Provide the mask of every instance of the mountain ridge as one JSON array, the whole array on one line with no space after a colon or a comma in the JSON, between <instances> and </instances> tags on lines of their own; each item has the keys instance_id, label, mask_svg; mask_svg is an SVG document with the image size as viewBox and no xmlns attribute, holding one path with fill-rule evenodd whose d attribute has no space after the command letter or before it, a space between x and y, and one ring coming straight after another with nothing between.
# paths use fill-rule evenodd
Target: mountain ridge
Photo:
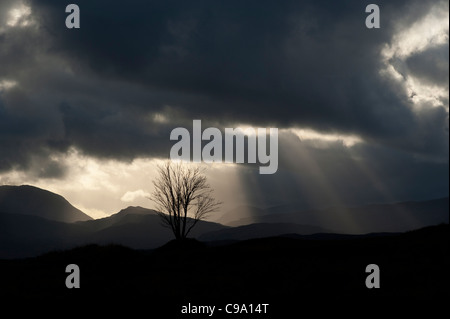
<instances>
[{"instance_id":1,"label":"mountain ridge","mask_svg":"<svg viewBox=\"0 0 450 319\"><path fill-rule=\"evenodd\" d=\"M449 223L449 218L448 214L449 208L449 197L442 197L442 198L420 201L397 202L392 204L381 203L361 206L344 207L331 207L324 209L314 209L301 211L282 213L270 213L251 218L242 218L227 223L226 225L233 226L240 226L258 223L290 223L306 225L315 225L326 228L331 229L335 232L359 234L388 231L389 232L401 232L441 223Z\"/></svg>"},{"instance_id":2,"label":"mountain ridge","mask_svg":"<svg viewBox=\"0 0 450 319\"><path fill-rule=\"evenodd\" d=\"M30 186L0 186L0 240L0 258L14 258L35 256L53 250L64 249L87 244L115 244L124 245L134 249L155 249L174 238L169 228L164 228L156 211L138 206L130 206L105 218L80 220L69 222L67 218L54 219L60 210L53 211L59 205L52 205L55 200L66 207L73 207L62 196ZM211 243L230 242L258 238L278 236L309 238L346 238L354 234L387 233L402 232L444 222L448 223L448 198L418 202L406 202L394 204L381 204L366 206L361 212L361 207L334 208L296 213L280 213L258 216L262 209L252 207L252 217L258 217L261 222L236 227L232 227L209 221L200 221L189 236ZM40 210L49 213L51 218L47 215L34 211L30 214L31 205L18 205L22 203L29 204L28 198L41 205ZM45 199L37 200L32 196L21 198L22 190L30 192L35 196L42 195ZM354 225L360 226L359 232L355 231ZM19 208L15 211L11 211L14 207ZM8 201L14 205L6 205ZM51 203L46 208L45 203ZM13 195L6 199L8 194Z\"/></svg>"},{"instance_id":3,"label":"mountain ridge","mask_svg":"<svg viewBox=\"0 0 450 319\"><path fill-rule=\"evenodd\" d=\"M0 186L0 212L9 213L13 213L37 216L52 220L64 222L71 222L91 220L94 219L72 205L62 196L44 189L28 185L15 186L9 185Z\"/></svg>"},{"instance_id":4,"label":"mountain ridge","mask_svg":"<svg viewBox=\"0 0 450 319\"><path fill-rule=\"evenodd\" d=\"M199 237L199 240L212 241L246 240L256 238L271 237L284 235L292 233L296 234L309 235L319 233L327 233L332 231L317 226L293 224L291 223L254 223L254 224L232 227L207 233Z\"/></svg>"}]
</instances>

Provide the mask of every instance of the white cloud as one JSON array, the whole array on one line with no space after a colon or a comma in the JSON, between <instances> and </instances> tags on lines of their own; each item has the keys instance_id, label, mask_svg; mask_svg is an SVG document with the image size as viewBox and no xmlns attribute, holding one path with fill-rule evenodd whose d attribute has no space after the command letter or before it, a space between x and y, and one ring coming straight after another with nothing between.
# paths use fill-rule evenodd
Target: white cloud
<instances>
[{"instance_id":1,"label":"white cloud","mask_svg":"<svg viewBox=\"0 0 450 319\"><path fill-rule=\"evenodd\" d=\"M8 80L0 80L0 92L3 91L8 90L12 88L17 85L17 83L16 81Z\"/></svg>"},{"instance_id":2,"label":"white cloud","mask_svg":"<svg viewBox=\"0 0 450 319\"><path fill-rule=\"evenodd\" d=\"M24 27L30 25L32 22L31 18L30 20L31 14L31 7L27 6L22 3L20 6L14 8L9 11L9 18L6 24L10 27L15 27L19 26Z\"/></svg>"},{"instance_id":3,"label":"white cloud","mask_svg":"<svg viewBox=\"0 0 450 319\"><path fill-rule=\"evenodd\" d=\"M397 82L403 83L407 95L415 108L423 107L428 105L433 106L438 106L442 105L442 100L448 97L448 87L427 84L415 78L410 74L405 73L399 66L404 65L407 58L415 54L420 53L435 47L448 43L449 39L449 18L448 5L438 4L430 10L430 12L421 19L415 22L411 25L403 26L394 36L391 43L385 45L381 52L381 57L385 67L380 72L381 75L392 79Z\"/></svg>"},{"instance_id":4,"label":"white cloud","mask_svg":"<svg viewBox=\"0 0 450 319\"><path fill-rule=\"evenodd\" d=\"M121 201L126 202L132 202L141 197L146 198L150 196L150 194L141 189L140 189L136 191L129 191L124 194L121 198Z\"/></svg>"},{"instance_id":5,"label":"white cloud","mask_svg":"<svg viewBox=\"0 0 450 319\"><path fill-rule=\"evenodd\" d=\"M293 128L286 130L291 132L297 136L301 141L306 140L316 141L323 142L334 142L334 143L338 142L342 144L347 147L351 147L358 143L361 143L363 140L359 137L355 135L335 134L327 133L323 133L309 129L301 129Z\"/></svg>"}]
</instances>

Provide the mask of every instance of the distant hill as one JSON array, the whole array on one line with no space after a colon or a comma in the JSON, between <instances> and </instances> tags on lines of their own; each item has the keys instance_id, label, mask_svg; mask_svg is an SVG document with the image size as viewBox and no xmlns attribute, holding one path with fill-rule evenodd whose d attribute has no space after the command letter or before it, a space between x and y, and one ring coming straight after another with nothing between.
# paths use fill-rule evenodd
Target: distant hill
<instances>
[{"instance_id":1,"label":"distant hill","mask_svg":"<svg viewBox=\"0 0 450 319\"><path fill-rule=\"evenodd\" d=\"M227 211L220 216L216 221L224 225L233 226L240 226L252 223L256 219L260 216L267 214L266 210L252 206L241 205L231 210Z\"/></svg>"},{"instance_id":2,"label":"distant hill","mask_svg":"<svg viewBox=\"0 0 450 319\"><path fill-rule=\"evenodd\" d=\"M150 215L148 214L154 215L158 212L152 209L149 209L138 206L130 206L124 209L123 209L117 213L110 216L110 217L117 216L115 217L121 216L125 216L130 214L139 215Z\"/></svg>"},{"instance_id":3,"label":"distant hill","mask_svg":"<svg viewBox=\"0 0 450 319\"><path fill-rule=\"evenodd\" d=\"M213 241L244 240L256 238L260 238L278 236L288 234L298 234L307 235L319 233L327 233L331 231L316 226L302 225L288 223L259 223L223 229L207 233L199 237L200 240L207 241Z\"/></svg>"},{"instance_id":4,"label":"distant hill","mask_svg":"<svg viewBox=\"0 0 450 319\"><path fill-rule=\"evenodd\" d=\"M51 220L36 216L17 214L2 213L0 216L0 258L18 258L35 256L50 251L70 248L78 245L87 243L85 240L90 234L76 223L65 223Z\"/></svg>"},{"instance_id":5,"label":"distant hill","mask_svg":"<svg viewBox=\"0 0 450 319\"><path fill-rule=\"evenodd\" d=\"M449 222L449 197L417 202L413 201L390 204L377 204L353 207L335 207L319 210L310 210L284 213L280 212L255 215L250 218L244 218L233 221L228 221L227 225L244 225L254 223L292 223L306 225L315 225L326 228L338 233L359 234L378 232L402 232L428 226Z\"/></svg>"},{"instance_id":6,"label":"distant hill","mask_svg":"<svg viewBox=\"0 0 450 319\"><path fill-rule=\"evenodd\" d=\"M116 221L108 227L101 229L93 234L91 238L92 242L102 244L109 244L111 243L124 245L136 249L144 249L155 248L164 244L174 238L171 230L161 224L160 217L153 213L143 214L133 214L129 213L124 215L119 213L110 217L105 220L98 220L93 223L109 222L115 219ZM220 224L203 221L199 221L188 237L197 237L210 232L225 229L226 227ZM87 222L80 224L87 224Z\"/></svg>"},{"instance_id":7,"label":"distant hill","mask_svg":"<svg viewBox=\"0 0 450 319\"><path fill-rule=\"evenodd\" d=\"M137 207L130 207L106 218L69 223L59 222L36 216L4 213L0 214L0 258L17 258L34 256L54 250L67 249L86 244L120 244L136 249L154 249L173 239L171 230L161 225L160 219L153 210ZM198 237L206 233L227 228L225 226L215 223L200 221L189 236Z\"/></svg>"},{"instance_id":8,"label":"distant hill","mask_svg":"<svg viewBox=\"0 0 450 319\"><path fill-rule=\"evenodd\" d=\"M45 190L36 187L23 185L25 186L0 186L0 213L31 215L40 217L55 221L67 222L68 223L79 221L93 220L92 218L73 206L65 199L61 196Z\"/></svg>"},{"instance_id":9,"label":"distant hill","mask_svg":"<svg viewBox=\"0 0 450 319\"><path fill-rule=\"evenodd\" d=\"M88 244L117 244L136 249L153 249L165 244L173 238L171 230L163 226L156 211L140 207L129 207L105 218L94 220L77 209L61 196L32 186L0 186L0 258L11 258L35 256L53 250L65 249ZM209 244L238 241L256 238L286 236L315 239L333 238L345 238L340 235L336 237L336 233L345 234L358 234L396 232L402 232L440 223L448 223L448 198L427 201L363 206L303 211L295 213L282 213L284 207L276 207L276 213L264 213L272 210L263 210L259 208L243 206L234 211L234 216L241 216L245 213L247 217L235 223L231 219L232 214L226 214L220 217L220 221L242 226L232 227L208 221L200 221L188 236L210 242ZM245 226L246 221L257 223Z\"/></svg>"},{"instance_id":10,"label":"distant hill","mask_svg":"<svg viewBox=\"0 0 450 319\"><path fill-rule=\"evenodd\" d=\"M92 231L98 231L112 226L116 226L127 223L132 222L136 222L142 219L142 216L151 215L156 216L157 212L154 210L141 207L130 206L118 212L107 217L93 220L81 223L84 227Z\"/></svg>"}]
</instances>

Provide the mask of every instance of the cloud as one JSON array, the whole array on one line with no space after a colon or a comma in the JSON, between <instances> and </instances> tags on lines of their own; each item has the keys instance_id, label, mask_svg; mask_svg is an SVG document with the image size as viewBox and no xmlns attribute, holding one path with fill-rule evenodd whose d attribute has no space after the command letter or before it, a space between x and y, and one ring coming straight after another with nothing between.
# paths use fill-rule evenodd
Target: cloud
<instances>
[{"instance_id":1,"label":"cloud","mask_svg":"<svg viewBox=\"0 0 450 319\"><path fill-rule=\"evenodd\" d=\"M421 80L425 81L429 84L448 88L449 82L449 73L448 75L449 63L448 59L449 53L449 46L448 42L439 46L431 48L425 51L411 55L406 61L406 64L412 75L417 77Z\"/></svg>"},{"instance_id":2,"label":"cloud","mask_svg":"<svg viewBox=\"0 0 450 319\"><path fill-rule=\"evenodd\" d=\"M0 175L7 176L21 172L28 178L48 184L74 176L72 151L101 165L108 161L132 166L135 160L167 158L172 143L169 139L170 131L179 126L190 128L194 119L202 119L202 126L235 127L241 125L280 128L280 169L275 181L246 173L252 166L235 168L242 175L242 185L260 189L272 202L284 195L271 191L270 185L278 184L294 197L303 192L318 200L324 191L318 174L323 174L338 191L340 197L350 199L352 193L368 200L378 198L376 187L353 168L358 162L374 170L373 175L384 179L383 186L400 198L439 193L432 185L440 185L443 193L448 191L445 165L448 161L448 1L424 1L414 0L380 1L382 29L370 30L365 27L365 4L358 1L245 1L229 0L188 2L179 0L157 1L76 1L81 10L81 30L65 29L65 3L55 0L5 1L0 2ZM114 177L114 172L97 169L79 183L91 191L120 182L119 177L102 186L91 179ZM110 195L118 198L129 189L144 189L142 185L128 185L128 189L110 190ZM247 196L256 202L266 197L254 191ZM22 12L12 24L11 16L15 12ZM338 180L348 180L348 186L340 186Z\"/></svg>"},{"instance_id":3,"label":"cloud","mask_svg":"<svg viewBox=\"0 0 450 319\"><path fill-rule=\"evenodd\" d=\"M133 105L104 101L107 105L92 106L99 100L74 102L68 95L67 104L80 111L87 107L93 112L79 115L96 124L93 130L100 135L109 128L102 126L104 116L116 116L116 127L129 127L118 117L125 116L131 121L162 111L166 104L191 119L197 118L213 121L221 120L224 124L237 121L258 125L283 127L300 126L327 131L337 130L347 134L365 135L384 144L393 134L407 140L420 119L411 110L404 87L379 75L383 62L379 52L386 44L394 46L397 30L407 29L423 17L433 16L429 12L437 2L430 2L426 5L416 1L402 1L382 3L383 28L375 31L364 28L365 13L363 5L358 1L335 2L284 1L275 5L268 2L255 4L232 1L201 1L188 5L180 1L143 3L131 1L126 8L121 3L81 1L83 28L75 32L60 26L65 14L58 1L31 1L37 19L44 29L53 30L48 36L51 50L69 64L77 67L77 73L90 72L91 81L96 76L98 81L119 81L139 85L153 93L134 99ZM117 132L121 137L131 133L134 137L145 135L143 128L147 123L137 123L135 131ZM65 124L68 129L83 134L83 129L67 118ZM414 22L401 18L405 12L414 17ZM127 93L120 91L104 93L115 96ZM148 146L144 143L135 147L143 149ZM116 154L124 154L119 146ZM63 116L67 115L67 108L62 110ZM110 114L101 113L107 107ZM136 137L135 144L142 143Z\"/></svg>"},{"instance_id":4,"label":"cloud","mask_svg":"<svg viewBox=\"0 0 450 319\"><path fill-rule=\"evenodd\" d=\"M121 201L126 202L133 202L137 198L142 197L147 198L151 195L148 193L141 189L140 189L136 191L129 191L124 194L121 198Z\"/></svg>"}]
</instances>

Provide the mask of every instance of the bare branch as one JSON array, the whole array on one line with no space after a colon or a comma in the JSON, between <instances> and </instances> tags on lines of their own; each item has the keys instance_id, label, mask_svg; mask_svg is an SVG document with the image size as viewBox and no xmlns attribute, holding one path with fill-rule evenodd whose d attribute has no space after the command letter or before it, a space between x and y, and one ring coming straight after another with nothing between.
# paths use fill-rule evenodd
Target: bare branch
<instances>
[{"instance_id":1,"label":"bare branch","mask_svg":"<svg viewBox=\"0 0 450 319\"><path fill-rule=\"evenodd\" d=\"M213 198L213 192L211 188L207 183L206 177L203 170L198 167L183 166L181 163L174 164L168 160L164 165L158 166L158 176L153 182L154 186L154 190L150 198L156 205L163 225L171 228L176 238L181 239L185 238L199 221L204 219L211 213L218 210L221 204Z\"/></svg>"}]
</instances>

